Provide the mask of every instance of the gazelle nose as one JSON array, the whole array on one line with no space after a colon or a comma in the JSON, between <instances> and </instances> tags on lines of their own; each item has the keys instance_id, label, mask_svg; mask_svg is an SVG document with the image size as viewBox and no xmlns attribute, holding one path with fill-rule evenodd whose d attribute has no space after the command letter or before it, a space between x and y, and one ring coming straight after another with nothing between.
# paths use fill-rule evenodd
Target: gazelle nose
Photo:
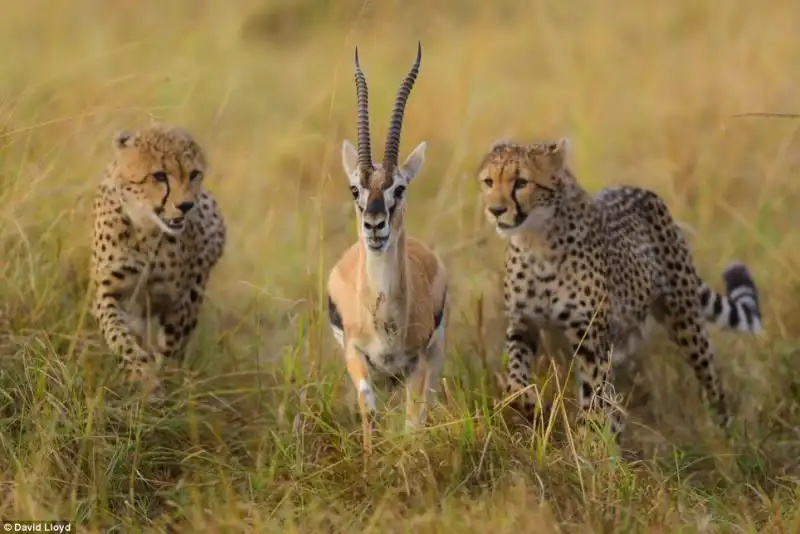
<instances>
[{"instance_id":1,"label":"gazelle nose","mask_svg":"<svg viewBox=\"0 0 800 534\"><path fill-rule=\"evenodd\" d=\"M503 206L493 206L488 208L489 211L496 217L498 217L507 212L507 208Z\"/></svg>"},{"instance_id":2,"label":"gazelle nose","mask_svg":"<svg viewBox=\"0 0 800 534\"><path fill-rule=\"evenodd\" d=\"M386 225L385 219L376 223L371 223L365 220L363 223L365 229L372 231L378 231L384 229Z\"/></svg>"}]
</instances>

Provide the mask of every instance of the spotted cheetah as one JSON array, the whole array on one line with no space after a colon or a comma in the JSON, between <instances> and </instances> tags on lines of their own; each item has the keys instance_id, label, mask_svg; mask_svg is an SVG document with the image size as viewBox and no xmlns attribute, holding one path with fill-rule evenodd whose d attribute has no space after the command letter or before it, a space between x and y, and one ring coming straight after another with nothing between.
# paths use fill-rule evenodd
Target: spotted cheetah
<instances>
[{"instance_id":1,"label":"spotted cheetah","mask_svg":"<svg viewBox=\"0 0 800 534\"><path fill-rule=\"evenodd\" d=\"M121 356L128 380L137 381L145 378L158 387L159 381L149 372L162 358L181 355L196 324L210 272L222 256L226 239L226 228L217 203L203 187L206 159L202 149L189 133L175 127L154 126L137 132L122 132L115 135L112 143L114 155L97 189L93 208L94 222L92 241L91 274L94 292L91 310L109 347ZM156 343L150 342L148 323L155 325Z\"/></svg>"},{"instance_id":2,"label":"spotted cheetah","mask_svg":"<svg viewBox=\"0 0 800 534\"><path fill-rule=\"evenodd\" d=\"M546 332L557 347L577 356L578 392L583 419L595 408L607 412L612 433L618 437L623 418L606 398L611 389L609 353L632 353L644 343L653 320L663 325L691 365L720 424L727 427L731 419L705 322L744 332L757 333L762 330L757 288L745 265L732 262L723 273L726 295L719 295L698 277L685 237L663 201L655 192L628 186L605 189L593 198L584 190L566 164L568 142L564 140L524 145L506 141L496 143L484 158L477 172L487 217L508 242L505 267L504 302L507 325L505 346L508 357L505 392L515 397L512 406L529 418L535 414L535 394L527 387L532 364L540 343L540 332Z\"/></svg>"}]
</instances>

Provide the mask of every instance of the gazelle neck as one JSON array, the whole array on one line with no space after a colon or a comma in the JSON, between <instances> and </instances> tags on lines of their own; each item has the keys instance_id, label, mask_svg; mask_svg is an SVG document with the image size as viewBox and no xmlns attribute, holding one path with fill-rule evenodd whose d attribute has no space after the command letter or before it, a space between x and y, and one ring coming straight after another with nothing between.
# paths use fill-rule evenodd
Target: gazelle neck
<instances>
[{"instance_id":1,"label":"gazelle neck","mask_svg":"<svg viewBox=\"0 0 800 534\"><path fill-rule=\"evenodd\" d=\"M383 251L379 252L372 251L362 245L365 265L366 281L368 287L377 296L393 300L397 296L405 294L406 272L406 259L405 232L401 231L396 239L392 240Z\"/></svg>"}]
</instances>

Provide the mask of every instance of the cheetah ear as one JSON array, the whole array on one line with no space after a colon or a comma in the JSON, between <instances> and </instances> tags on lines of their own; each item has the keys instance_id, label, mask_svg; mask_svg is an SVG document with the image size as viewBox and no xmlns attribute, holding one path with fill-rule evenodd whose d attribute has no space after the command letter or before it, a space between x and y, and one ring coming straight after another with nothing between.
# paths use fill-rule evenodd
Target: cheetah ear
<instances>
[{"instance_id":1,"label":"cheetah ear","mask_svg":"<svg viewBox=\"0 0 800 534\"><path fill-rule=\"evenodd\" d=\"M555 168L560 169L566 165L569 149L569 138L563 137L556 142L549 148L548 153L550 160Z\"/></svg>"},{"instance_id":2,"label":"cheetah ear","mask_svg":"<svg viewBox=\"0 0 800 534\"><path fill-rule=\"evenodd\" d=\"M511 141L507 139L501 139L494 141L489 150L489 152L493 152L499 149L505 148L511 144Z\"/></svg>"},{"instance_id":3,"label":"cheetah ear","mask_svg":"<svg viewBox=\"0 0 800 534\"><path fill-rule=\"evenodd\" d=\"M115 133L113 137L112 146L116 149L121 149L130 148L133 144L135 136L132 132L124 130Z\"/></svg>"}]
</instances>

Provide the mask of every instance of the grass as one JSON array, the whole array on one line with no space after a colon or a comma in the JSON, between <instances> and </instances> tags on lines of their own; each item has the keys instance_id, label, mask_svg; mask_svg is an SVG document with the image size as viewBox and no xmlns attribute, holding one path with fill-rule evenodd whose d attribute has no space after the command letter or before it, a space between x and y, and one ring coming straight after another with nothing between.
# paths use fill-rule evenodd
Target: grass
<instances>
[{"instance_id":1,"label":"grass","mask_svg":"<svg viewBox=\"0 0 800 534\"><path fill-rule=\"evenodd\" d=\"M800 275L800 197L797 120L729 117L749 111L800 112L796 1L776 0L756 7L743 1L605 2L424 2L287 1L31 2L4 5L0 38L5 53L0 95L0 519L72 519L80 532L268 532L797 532L800 527ZM694 227L693 249L701 274L720 288L719 274L734 257L750 265L761 288L767 337L760 339L713 331L713 339L737 417L730 439L713 427L691 372L660 333L619 379L631 417L622 445L632 453L617 461L606 447L568 439L560 412L551 433L514 428L493 412L495 371L501 368L503 322L499 297L503 245L483 221L472 171L495 138L538 139L564 135L572 139L572 167L589 190L623 182L650 187L664 196L676 216ZM452 272L453 302L444 386L430 428L410 436L401 431L402 404L388 393L387 426L368 465L361 452L352 389L323 318L321 293L328 270L356 233L339 155L342 137L355 138L352 48L357 43L370 86L374 145L379 158L392 98L414 55L417 38L425 47L421 73L407 108L400 158L423 139L428 141L428 161L409 193L409 231L435 246ZM118 388L114 363L86 312L91 194L110 153L112 132L146 125L154 118L188 127L208 149L213 167L207 185L221 203L231 234L226 255L214 275L198 332L185 365L167 374L169 396L163 406L150 408ZM574 387L565 386L565 414L573 414ZM556 389L542 365L548 396Z\"/></svg>"}]
</instances>

